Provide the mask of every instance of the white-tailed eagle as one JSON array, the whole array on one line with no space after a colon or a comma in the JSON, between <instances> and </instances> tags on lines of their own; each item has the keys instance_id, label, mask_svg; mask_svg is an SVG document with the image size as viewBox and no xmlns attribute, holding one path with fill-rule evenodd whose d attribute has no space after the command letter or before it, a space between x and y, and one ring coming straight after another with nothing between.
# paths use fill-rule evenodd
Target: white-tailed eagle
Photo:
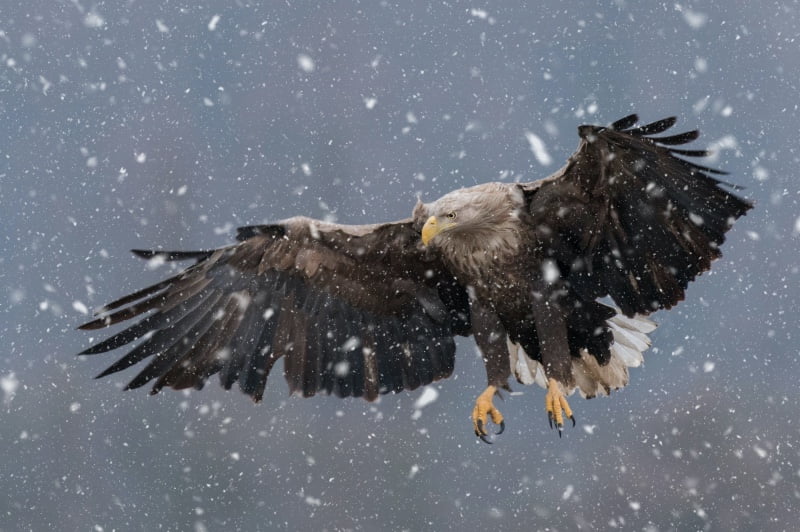
<instances>
[{"instance_id":1,"label":"white-tailed eagle","mask_svg":"<svg viewBox=\"0 0 800 532\"><path fill-rule=\"evenodd\" d=\"M197 252L133 251L141 257L169 261L195 260L194 264L172 277L106 305L81 330L99 329L138 317L138 322L81 352L86 355L106 352L142 340L98 377L106 376L145 361L146 365L126 386L134 389L154 380L152 394L164 388L199 388L215 373L226 390L235 385L259 402L272 366L282 357L290 392L307 397L319 392L374 400L380 394L409 390L450 376L455 364L454 336L474 336L485 362L488 386L477 398L472 415L474 433L486 442L488 420L506 426L492 399L513 374L522 384L537 382L546 388L546 412L560 434L565 418L576 422L565 397L576 389L589 398L626 385L629 367L639 365L655 325L643 316L682 301L687 284L711 266L732 223L753 205L725 189L734 187L712 176L723 173L685 159L707 155L706 151L674 148L697 138L697 131L657 137L676 122L672 117L636 128L636 114L604 127L581 125L579 147L562 169L546 179L528 183L489 183L454 191L430 203L417 203L411 218L389 223L356 226L333 224L302 217L239 229L235 245ZM618 309L597 301L609 295Z\"/></svg>"}]
</instances>

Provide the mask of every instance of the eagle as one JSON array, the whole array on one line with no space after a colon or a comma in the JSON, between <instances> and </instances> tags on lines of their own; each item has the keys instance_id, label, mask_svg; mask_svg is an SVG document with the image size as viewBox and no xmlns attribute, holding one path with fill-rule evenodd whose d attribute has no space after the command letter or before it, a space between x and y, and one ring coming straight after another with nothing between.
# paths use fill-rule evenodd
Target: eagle
<instances>
[{"instance_id":1,"label":"eagle","mask_svg":"<svg viewBox=\"0 0 800 532\"><path fill-rule=\"evenodd\" d=\"M487 386L475 401L471 416L474 434L486 443L506 428L504 418L493 402L513 377L522 384L538 383L546 389L545 408L551 428L561 432L566 420L576 421L566 397L575 391L590 399L627 385L629 368L640 365L655 324L645 316L683 301L687 285L721 256L720 247L733 223L753 206L733 193L739 188L716 177L726 173L694 162L709 151L675 148L698 138L697 130L658 137L676 123L674 116L637 127L637 115L629 115L607 126L581 125L579 146L564 167L549 177L534 182L493 182L455 190L428 204L418 200L410 219L370 225L342 225L299 216L270 224L240 227L234 245L200 251L132 250L137 256L156 262L195 261L179 273L99 308L82 330L100 329L137 318L130 326L82 351L81 356L102 353L141 341L97 377L104 377L148 361L125 389L136 389L154 380L152 395L166 387L199 389L216 373L225 390L237 385L256 402L261 401L270 371L281 357L290 393L306 397L320 393L374 400L383 394L415 389L452 375L455 361L455 336L473 336L486 367Z\"/></svg>"}]
</instances>

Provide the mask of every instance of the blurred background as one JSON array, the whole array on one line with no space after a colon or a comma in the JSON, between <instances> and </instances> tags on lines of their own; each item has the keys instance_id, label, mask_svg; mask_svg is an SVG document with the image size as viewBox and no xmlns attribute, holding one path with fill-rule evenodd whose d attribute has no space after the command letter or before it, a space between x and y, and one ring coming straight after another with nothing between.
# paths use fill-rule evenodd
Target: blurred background
<instances>
[{"instance_id":1,"label":"blurred background","mask_svg":"<svg viewBox=\"0 0 800 532\"><path fill-rule=\"evenodd\" d=\"M798 2L518 2L247 2L97 1L5 0L0 8L0 364L0 530L131 530L606 530L796 530L800 501L800 462L797 313L800 308L800 194L798 190L798 77L800 58ZM279 367L274 370L262 405L212 383L199 393L120 391L137 370L93 380L118 354L77 359L93 335L74 330L89 309L164 277L169 268L151 269L128 253L131 248L203 249L231 243L235 227L302 214L352 224L408 217L418 194L428 201L454 188L492 180L534 180L557 170L578 144L577 125L608 123L635 110L645 122L677 114L682 130L699 127L704 136L694 146L716 149L711 165L724 168L758 206L735 226L714 269L691 286L684 304L655 316L654 346L626 389L606 399L571 399L579 424L560 439L547 427L542 389L518 386L500 405L509 427L492 447L475 440L468 415L486 379L472 340L460 341L455 375L432 386L421 407L422 390L369 402L322 397L305 400L289 397ZM543 147L532 151L531 133Z\"/></svg>"}]
</instances>

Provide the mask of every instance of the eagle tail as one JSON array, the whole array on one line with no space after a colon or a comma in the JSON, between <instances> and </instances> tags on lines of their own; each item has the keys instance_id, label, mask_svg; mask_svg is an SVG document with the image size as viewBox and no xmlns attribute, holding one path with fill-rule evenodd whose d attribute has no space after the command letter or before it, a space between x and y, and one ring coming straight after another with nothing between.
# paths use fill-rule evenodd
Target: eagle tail
<instances>
[{"instance_id":1,"label":"eagle tail","mask_svg":"<svg viewBox=\"0 0 800 532\"><path fill-rule=\"evenodd\" d=\"M577 389L584 398L591 398L600 395L609 395L610 391L624 387L628 382L628 368L641 366L644 353L652 343L647 335L656 328L656 323L638 314L631 318L619 313L606 320L613 337L613 342L610 346L610 357L607 364L600 365L596 357L585 350L581 350L581 358L573 357L572 362L573 386L565 388L566 394L573 394ZM547 390L547 378L541 363L529 357L519 345L507 339L512 372L521 384L537 384Z\"/></svg>"}]
</instances>

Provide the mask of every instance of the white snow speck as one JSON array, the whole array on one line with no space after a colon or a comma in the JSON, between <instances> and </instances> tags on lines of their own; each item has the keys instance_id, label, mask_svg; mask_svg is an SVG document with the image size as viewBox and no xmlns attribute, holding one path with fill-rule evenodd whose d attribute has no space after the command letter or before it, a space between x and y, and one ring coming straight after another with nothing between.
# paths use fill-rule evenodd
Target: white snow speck
<instances>
[{"instance_id":1,"label":"white snow speck","mask_svg":"<svg viewBox=\"0 0 800 532\"><path fill-rule=\"evenodd\" d=\"M710 96L705 96L693 104L693 110L697 115L704 110L708 105L710 101Z\"/></svg>"},{"instance_id":2,"label":"white snow speck","mask_svg":"<svg viewBox=\"0 0 800 532\"><path fill-rule=\"evenodd\" d=\"M345 352L349 352L355 350L359 346L361 342L359 337L354 336L349 337L342 346L342 350Z\"/></svg>"},{"instance_id":3,"label":"white snow speck","mask_svg":"<svg viewBox=\"0 0 800 532\"><path fill-rule=\"evenodd\" d=\"M312 173L310 166L308 163L302 163L301 165L301 169L304 175L309 177Z\"/></svg>"},{"instance_id":4,"label":"white snow speck","mask_svg":"<svg viewBox=\"0 0 800 532\"><path fill-rule=\"evenodd\" d=\"M105 21L101 15L94 11L90 11L85 15L83 22L86 27L93 28L101 28L105 25Z\"/></svg>"},{"instance_id":5,"label":"white snow speck","mask_svg":"<svg viewBox=\"0 0 800 532\"><path fill-rule=\"evenodd\" d=\"M350 363L347 361L340 361L335 364L333 369L336 376L340 378L344 378L349 374L350 370Z\"/></svg>"},{"instance_id":6,"label":"white snow speck","mask_svg":"<svg viewBox=\"0 0 800 532\"><path fill-rule=\"evenodd\" d=\"M635 501L629 501L629 506L633 511L637 511L641 508L641 504L639 502Z\"/></svg>"},{"instance_id":7,"label":"white snow speck","mask_svg":"<svg viewBox=\"0 0 800 532\"><path fill-rule=\"evenodd\" d=\"M87 167L92 168L93 168L97 167L98 161L97 157L96 156L92 156L87 159L86 162Z\"/></svg>"},{"instance_id":8,"label":"white snow speck","mask_svg":"<svg viewBox=\"0 0 800 532\"><path fill-rule=\"evenodd\" d=\"M566 501L567 500L571 497L574 491L574 486L570 484L566 486L565 490L562 495L562 500Z\"/></svg>"},{"instance_id":9,"label":"white snow speck","mask_svg":"<svg viewBox=\"0 0 800 532\"><path fill-rule=\"evenodd\" d=\"M439 393L437 389L431 386L426 386L421 394L414 404L414 409L421 409L431 404L437 400L439 396Z\"/></svg>"},{"instance_id":10,"label":"white snow speck","mask_svg":"<svg viewBox=\"0 0 800 532\"><path fill-rule=\"evenodd\" d=\"M39 81L42 86L42 94L47 95L48 90L51 88L52 84L49 80L47 80L44 76L40 75L39 77Z\"/></svg>"},{"instance_id":11,"label":"white snow speck","mask_svg":"<svg viewBox=\"0 0 800 532\"><path fill-rule=\"evenodd\" d=\"M155 22L157 28L160 33L169 33L170 29L162 20L158 19L157 18Z\"/></svg>"},{"instance_id":12,"label":"white snow speck","mask_svg":"<svg viewBox=\"0 0 800 532\"><path fill-rule=\"evenodd\" d=\"M234 452L230 453L230 458L234 461L239 461L240 459L240 454L237 452Z\"/></svg>"},{"instance_id":13,"label":"white snow speck","mask_svg":"<svg viewBox=\"0 0 800 532\"><path fill-rule=\"evenodd\" d=\"M166 263L165 256L161 254L158 254L149 259L148 260L146 265L149 270L154 270L162 266Z\"/></svg>"},{"instance_id":14,"label":"white snow speck","mask_svg":"<svg viewBox=\"0 0 800 532\"><path fill-rule=\"evenodd\" d=\"M554 283L559 279L560 275L560 271L555 261L551 260L545 260L542 264L542 273L544 281L548 283Z\"/></svg>"},{"instance_id":15,"label":"white snow speck","mask_svg":"<svg viewBox=\"0 0 800 532\"><path fill-rule=\"evenodd\" d=\"M762 459L767 457L767 451L756 445L754 445L753 448L754 452Z\"/></svg>"},{"instance_id":16,"label":"white snow speck","mask_svg":"<svg viewBox=\"0 0 800 532\"><path fill-rule=\"evenodd\" d=\"M413 479L416 476L420 469L418 465L417 464L413 464L410 469L410 471L408 477L409 479Z\"/></svg>"},{"instance_id":17,"label":"white snow speck","mask_svg":"<svg viewBox=\"0 0 800 532\"><path fill-rule=\"evenodd\" d=\"M712 361L705 361L703 365L703 369L704 373L708 373L712 372L715 368L715 363Z\"/></svg>"},{"instance_id":18,"label":"white snow speck","mask_svg":"<svg viewBox=\"0 0 800 532\"><path fill-rule=\"evenodd\" d=\"M711 162L716 162L719 160L721 152L724 150L736 150L738 147L738 143L736 139L733 135L726 135L710 143L708 147L709 152L708 161Z\"/></svg>"},{"instance_id":19,"label":"white snow speck","mask_svg":"<svg viewBox=\"0 0 800 532\"><path fill-rule=\"evenodd\" d=\"M547 151L544 143L540 137L530 131L526 131L525 136L536 159L541 165L546 166L552 164L552 159Z\"/></svg>"},{"instance_id":20,"label":"white snow speck","mask_svg":"<svg viewBox=\"0 0 800 532\"><path fill-rule=\"evenodd\" d=\"M188 185L183 185L177 189L176 193L178 196L182 196L185 195L188 189Z\"/></svg>"},{"instance_id":21,"label":"white snow speck","mask_svg":"<svg viewBox=\"0 0 800 532\"><path fill-rule=\"evenodd\" d=\"M136 162L141 164L145 163L147 159L147 155L144 151L135 155L136 161Z\"/></svg>"},{"instance_id":22,"label":"white snow speck","mask_svg":"<svg viewBox=\"0 0 800 532\"><path fill-rule=\"evenodd\" d=\"M297 57L297 62L300 69L307 73L311 73L315 70L316 66L314 60L309 55L305 54L299 54Z\"/></svg>"},{"instance_id":23,"label":"white snow speck","mask_svg":"<svg viewBox=\"0 0 800 532\"><path fill-rule=\"evenodd\" d=\"M470 15L477 18L484 19L484 20L488 18L488 12L485 10L476 8L472 8L471 10L470 8Z\"/></svg>"},{"instance_id":24,"label":"white snow speck","mask_svg":"<svg viewBox=\"0 0 800 532\"><path fill-rule=\"evenodd\" d=\"M595 430L597 427L597 425L582 425L583 430L589 435L593 435Z\"/></svg>"},{"instance_id":25,"label":"white snow speck","mask_svg":"<svg viewBox=\"0 0 800 532\"><path fill-rule=\"evenodd\" d=\"M691 28L696 30L701 28L707 24L708 18L706 14L688 9L683 9L683 15L684 19Z\"/></svg>"},{"instance_id":26,"label":"white snow speck","mask_svg":"<svg viewBox=\"0 0 800 532\"><path fill-rule=\"evenodd\" d=\"M695 70L699 73L703 73L707 72L708 68L708 63L706 59L698 56L695 60L694 65Z\"/></svg>"},{"instance_id":27,"label":"white snow speck","mask_svg":"<svg viewBox=\"0 0 800 532\"><path fill-rule=\"evenodd\" d=\"M798 217L795 221L794 226L794 230L795 234L800 234L800 216L798 216Z\"/></svg>"},{"instance_id":28,"label":"white snow speck","mask_svg":"<svg viewBox=\"0 0 800 532\"><path fill-rule=\"evenodd\" d=\"M211 19L208 24L208 30L211 31L215 31L217 28L218 23L220 20L220 15L214 15Z\"/></svg>"},{"instance_id":29,"label":"white snow speck","mask_svg":"<svg viewBox=\"0 0 800 532\"><path fill-rule=\"evenodd\" d=\"M756 241L760 240L760 234L754 231L746 231L746 234L751 240Z\"/></svg>"},{"instance_id":30,"label":"white snow speck","mask_svg":"<svg viewBox=\"0 0 800 532\"><path fill-rule=\"evenodd\" d=\"M753 175L757 180L762 182L767 180L769 177L769 171L765 168L761 166L756 166L753 170Z\"/></svg>"},{"instance_id":31,"label":"white snow speck","mask_svg":"<svg viewBox=\"0 0 800 532\"><path fill-rule=\"evenodd\" d=\"M0 378L0 390L2 390L4 397L3 399L5 404L10 403L13 399L19 386L19 381L14 372L10 372L10 373Z\"/></svg>"},{"instance_id":32,"label":"white snow speck","mask_svg":"<svg viewBox=\"0 0 800 532\"><path fill-rule=\"evenodd\" d=\"M204 97L203 100L204 105L207 107L212 107L214 106L214 102L209 98L208 97Z\"/></svg>"},{"instance_id":33,"label":"white snow speck","mask_svg":"<svg viewBox=\"0 0 800 532\"><path fill-rule=\"evenodd\" d=\"M19 304L25 299L26 295L25 290L21 288L15 288L11 290L9 298L12 304Z\"/></svg>"},{"instance_id":34,"label":"white snow speck","mask_svg":"<svg viewBox=\"0 0 800 532\"><path fill-rule=\"evenodd\" d=\"M377 98L372 97L368 97L363 99L366 108L369 110L373 110L377 103Z\"/></svg>"},{"instance_id":35,"label":"white snow speck","mask_svg":"<svg viewBox=\"0 0 800 532\"><path fill-rule=\"evenodd\" d=\"M78 402L74 402L70 404L69 409L71 413L74 413L79 411L81 407L81 404Z\"/></svg>"},{"instance_id":36,"label":"white snow speck","mask_svg":"<svg viewBox=\"0 0 800 532\"><path fill-rule=\"evenodd\" d=\"M23 47L28 48L33 48L37 43L37 39L35 35L31 33L24 33L21 38L20 41Z\"/></svg>"},{"instance_id":37,"label":"white snow speck","mask_svg":"<svg viewBox=\"0 0 800 532\"><path fill-rule=\"evenodd\" d=\"M306 496L305 499L306 504L310 505L311 506L321 506L322 502L321 499L312 497L310 496Z\"/></svg>"},{"instance_id":38,"label":"white snow speck","mask_svg":"<svg viewBox=\"0 0 800 532\"><path fill-rule=\"evenodd\" d=\"M74 309L82 314L87 315L89 314L89 311L86 305L80 301L77 300L72 303L73 310Z\"/></svg>"}]
</instances>

